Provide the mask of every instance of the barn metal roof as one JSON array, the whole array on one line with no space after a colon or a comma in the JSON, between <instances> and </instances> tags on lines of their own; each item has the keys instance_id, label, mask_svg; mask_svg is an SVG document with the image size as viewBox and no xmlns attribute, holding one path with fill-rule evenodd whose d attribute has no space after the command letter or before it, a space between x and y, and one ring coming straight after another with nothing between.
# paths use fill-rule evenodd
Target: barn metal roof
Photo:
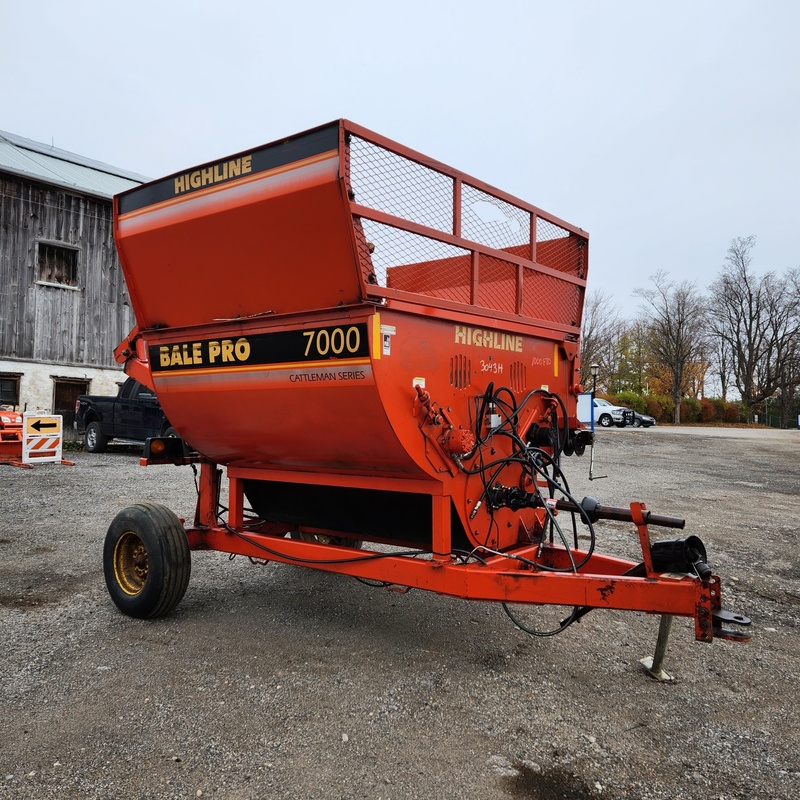
<instances>
[{"instance_id":1,"label":"barn metal roof","mask_svg":"<svg viewBox=\"0 0 800 800\"><path fill-rule=\"evenodd\" d=\"M124 170L51 146L40 143L8 132L0 131L0 171L6 171L23 177L35 179L56 186L107 199L120 192L150 180L144 176Z\"/></svg>"}]
</instances>

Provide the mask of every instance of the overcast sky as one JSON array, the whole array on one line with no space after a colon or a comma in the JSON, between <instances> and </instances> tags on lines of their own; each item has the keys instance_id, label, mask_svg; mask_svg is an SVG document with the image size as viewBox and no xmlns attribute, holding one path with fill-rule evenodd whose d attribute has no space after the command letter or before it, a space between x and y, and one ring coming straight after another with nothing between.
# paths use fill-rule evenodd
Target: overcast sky
<instances>
[{"instance_id":1,"label":"overcast sky","mask_svg":"<svg viewBox=\"0 0 800 800\"><path fill-rule=\"evenodd\" d=\"M60 0L0 1L0 129L156 178L344 116L513 194L590 232L589 288L613 293L624 316L634 317L641 302L630 295L658 270L705 288L717 274L733 237L756 235L755 270L783 270L800 265L800 1L674 0L667 2L541 2L537 0L451 0L257 2Z\"/></svg>"}]
</instances>

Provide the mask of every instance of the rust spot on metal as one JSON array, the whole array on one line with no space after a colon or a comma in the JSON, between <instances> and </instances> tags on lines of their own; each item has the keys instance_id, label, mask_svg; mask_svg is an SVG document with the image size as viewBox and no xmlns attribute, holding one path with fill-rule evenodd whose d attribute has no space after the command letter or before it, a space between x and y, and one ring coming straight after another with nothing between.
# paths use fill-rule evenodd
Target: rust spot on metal
<instances>
[{"instance_id":1,"label":"rust spot on metal","mask_svg":"<svg viewBox=\"0 0 800 800\"><path fill-rule=\"evenodd\" d=\"M609 596L613 594L615 590L615 581L610 581L606 586L598 588L598 592L599 592L604 602L608 602Z\"/></svg>"}]
</instances>

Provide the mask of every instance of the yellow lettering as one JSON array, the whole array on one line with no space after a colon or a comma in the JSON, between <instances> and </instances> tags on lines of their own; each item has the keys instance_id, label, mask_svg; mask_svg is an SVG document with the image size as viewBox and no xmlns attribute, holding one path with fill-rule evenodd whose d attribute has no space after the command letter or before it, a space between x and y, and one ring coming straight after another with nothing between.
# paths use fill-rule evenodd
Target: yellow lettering
<instances>
[{"instance_id":1,"label":"yellow lettering","mask_svg":"<svg viewBox=\"0 0 800 800\"><path fill-rule=\"evenodd\" d=\"M170 367L170 361L169 348L166 346L161 346L159 349L159 358L161 367Z\"/></svg>"},{"instance_id":2,"label":"yellow lettering","mask_svg":"<svg viewBox=\"0 0 800 800\"><path fill-rule=\"evenodd\" d=\"M223 362L232 361L234 360L233 349L233 342L230 340L222 340L222 358Z\"/></svg>"},{"instance_id":3,"label":"yellow lettering","mask_svg":"<svg viewBox=\"0 0 800 800\"><path fill-rule=\"evenodd\" d=\"M197 189L207 185L213 184L244 175L252 172L252 154L243 157L218 164L178 176L174 180L174 194L177 195L193 189Z\"/></svg>"},{"instance_id":4,"label":"yellow lettering","mask_svg":"<svg viewBox=\"0 0 800 800\"><path fill-rule=\"evenodd\" d=\"M213 184L253 172L252 171L252 154L243 157L218 164L178 176L174 178L174 194L177 195L193 189L197 189L207 185Z\"/></svg>"},{"instance_id":5,"label":"yellow lettering","mask_svg":"<svg viewBox=\"0 0 800 800\"><path fill-rule=\"evenodd\" d=\"M202 342L196 342L192 344L193 362L195 364L203 364L202 353Z\"/></svg>"},{"instance_id":6,"label":"yellow lettering","mask_svg":"<svg viewBox=\"0 0 800 800\"><path fill-rule=\"evenodd\" d=\"M173 345L171 355L170 366L183 365L180 349L180 345Z\"/></svg>"},{"instance_id":7,"label":"yellow lettering","mask_svg":"<svg viewBox=\"0 0 800 800\"><path fill-rule=\"evenodd\" d=\"M523 336L486 329L475 329L468 326L454 325L454 340L456 344L463 344L500 350L523 352Z\"/></svg>"},{"instance_id":8,"label":"yellow lettering","mask_svg":"<svg viewBox=\"0 0 800 800\"><path fill-rule=\"evenodd\" d=\"M242 337L237 340L234 347L234 351L237 359L240 361L246 361L250 355L250 345L248 340Z\"/></svg>"},{"instance_id":9,"label":"yellow lettering","mask_svg":"<svg viewBox=\"0 0 800 800\"><path fill-rule=\"evenodd\" d=\"M210 341L208 345L209 363L215 363L216 358L221 354L221 350L220 345L218 341Z\"/></svg>"}]
</instances>

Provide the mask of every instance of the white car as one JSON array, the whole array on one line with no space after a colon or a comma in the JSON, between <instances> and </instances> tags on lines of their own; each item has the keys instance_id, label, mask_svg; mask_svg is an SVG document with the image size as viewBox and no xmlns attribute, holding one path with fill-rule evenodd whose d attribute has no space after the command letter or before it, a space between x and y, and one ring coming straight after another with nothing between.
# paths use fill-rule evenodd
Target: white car
<instances>
[{"instance_id":1,"label":"white car","mask_svg":"<svg viewBox=\"0 0 800 800\"><path fill-rule=\"evenodd\" d=\"M594 406L594 414L595 422L601 426L607 428L612 426L623 427L634 422L634 412L630 409L613 405L607 400L600 398L594 398L593 402Z\"/></svg>"}]
</instances>

